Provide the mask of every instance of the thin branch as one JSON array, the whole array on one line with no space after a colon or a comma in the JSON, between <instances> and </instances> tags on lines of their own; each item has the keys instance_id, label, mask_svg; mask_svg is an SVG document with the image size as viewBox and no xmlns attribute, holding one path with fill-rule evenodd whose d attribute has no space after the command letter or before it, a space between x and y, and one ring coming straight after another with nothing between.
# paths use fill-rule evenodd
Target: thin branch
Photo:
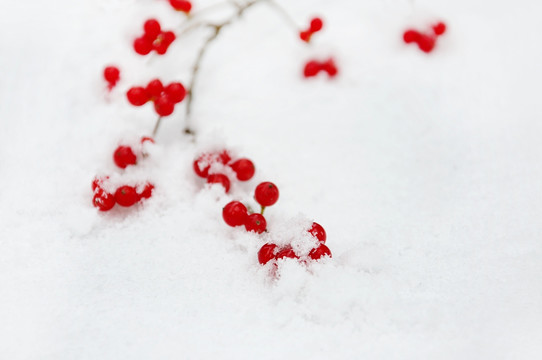
<instances>
[{"instance_id":1,"label":"thin branch","mask_svg":"<svg viewBox=\"0 0 542 360\"><path fill-rule=\"evenodd\" d=\"M160 124L161 124L162 116L159 116L157 120L154 128L152 133L152 137L155 138L159 128Z\"/></svg>"},{"instance_id":2,"label":"thin branch","mask_svg":"<svg viewBox=\"0 0 542 360\"><path fill-rule=\"evenodd\" d=\"M272 8L279 13L282 17L289 25L291 27L296 31L299 31L299 28L296 22L284 8L273 0L262 0L265 2Z\"/></svg>"}]
</instances>

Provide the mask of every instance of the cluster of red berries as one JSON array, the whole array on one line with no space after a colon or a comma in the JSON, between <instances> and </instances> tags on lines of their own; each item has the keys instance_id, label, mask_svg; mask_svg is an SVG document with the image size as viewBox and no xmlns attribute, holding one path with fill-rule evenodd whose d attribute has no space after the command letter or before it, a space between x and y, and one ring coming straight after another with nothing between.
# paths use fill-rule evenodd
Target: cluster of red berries
<instances>
[{"instance_id":1,"label":"cluster of red berries","mask_svg":"<svg viewBox=\"0 0 542 360\"><path fill-rule=\"evenodd\" d=\"M133 44L135 52L141 55L148 55L152 50L156 51L160 55L165 54L171 44L176 38L175 34L171 31L162 31L160 23L155 19L150 19L145 22L143 27L144 31L143 35L135 39Z\"/></svg>"},{"instance_id":2,"label":"cluster of red berries","mask_svg":"<svg viewBox=\"0 0 542 360\"><path fill-rule=\"evenodd\" d=\"M93 199L93 205L101 211L107 211L113 208L115 204L125 207L129 207L144 199L151 198L154 187L153 183L148 182L134 186L124 185L118 188L113 192L109 192L105 189L111 186L105 186L110 177L106 176L104 177L96 177L92 183L92 189L94 194ZM113 154L113 158L114 162L119 168L124 169L128 166L137 164L137 157L131 146L121 145L116 148ZM141 141L142 146L147 141L154 143L153 139L149 137L143 137ZM143 149L142 154L144 155Z\"/></svg>"},{"instance_id":3,"label":"cluster of red berries","mask_svg":"<svg viewBox=\"0 0 542 360\"><path fill-rule=\"evenodd\" d=\"M221 184L224 188L226 193L228 193L231 185L229 177L223 173L224 168L231 168L236 175L236 178L241 181L249 181L254 175L255 171L255 167L252 161L246 158L241 158L233 161L227 149L219 152L204 153L194 160L193 165L193 169L198 176L207 179L207 183L212 184Z\"/></svg>"},{"instance_id":4,"label":"cluster of red berries","mask_svg":"<svg viewBox=\"0 0 542 360\"><path fill-rule=\"evenodd\" d=\"M249 214L247 207L242 203L238 201L233 201L227 204L223 209L222 216L227 225L234 227L239 226L244 226L247 231L253 231L260 234L267 230L267 222L263 214L264 209L275 204L279 197L279 191L276 185L270 182L263 182L256 187L254 197L261 206L261 213L253 213Z\"/></svg>"},{"instance_id":5,"label":"cluster of red berries","mask_svg":"<svg viewBox=\"0 0 542 360\"><path fill-rule=\"evenodd\" d=\"M170 5L176 10L182 12L186 13L184 14L189 14L190 10L192 9L192 5L190 1L182 0L169 0Z\"/></svg>"},{"instance_id":6,"label":"cluster of red berries","mask_svg":"<svg viewBox=\"0 0 542 360\"><path fill-rule=\"evenodd\" d=\"M311 60L306 63L303 70L303 74L305 78L314 77L322 71L326 72L329 77L334 77L338 74L338 69L332 57L327 60L322 62L315 60Z\"/></svg>"},{"instance_id":7,"label":"cluster of red berries","mask_svg":"<svg viewBox=\"0 0 542 360\"><path fill-rule=\"evenodd\" d=\"M307 261L308 259L317 260L325 256L333 257L330 250L325 244L326 240L326 233L324 229L320 224L313 222L311 227L308 231L312 236L318 240L318 244L310 251L306 257L299 256L291 245L281 246L271 243L267 243L261 247L258 253L258 260L261 265L265 265L272 260L277 260L287 258L297 259L303 261Z\"/></svg>"},{"instance_id":8,"label":"cluster of red berries","mask_svg":"<svg viewBox=\"0 0 542 360\"><path fill-rule=\"evenodd\" d=\"M104 70L103 75L108 84L108 90L112 90L120 79L120 70L115 66L107 66Z\"/></svg>"},{"instance_id":9,"label":"cluster of red berries","mask_svg":"<svg viewBox=\"0 0 542 360\"><path fill-rule=\"evenodd\" d=\"M319 31L323 28L323 22L321 18L317 17L311 19L308 29L300 31L299 34L300 39L308 43L310 40L313 34Z\"/></svg>"},{"instance_id":10,"label":"cluster of red berries","mask_svg":"<svg viewBox=\"0 0 542 360\"><path fill-rule=\"evenodd\" d=\"M180 82L173 82L166 86L165 87L159 79L154 79L148 83L146 87L137 86L129 89L127 93L128 101L135 106L141 106L150 101L154 102L154 107L157 114L161 116L168 116L172 114L174 110L175 104L182 102L186 95L186 90Z\"/></svg>"},{"instance_id":11,"label":"cluster of red berries","mask_svg":"<svg viewBox=\"0 0 542 360\"><path fill-rule=\"evenodd\" d=\"M413 29L409 29L405 31L403 35L403 39L405 43L415 43L418 45L419 49L426 53L430 53L434 48L436 44L437 37L445 33L446 29L446 25L442 22L438 22L437 24L433 25L431 31L428 33L422 33L418 31Z\"/></svg>"}]
</instances>

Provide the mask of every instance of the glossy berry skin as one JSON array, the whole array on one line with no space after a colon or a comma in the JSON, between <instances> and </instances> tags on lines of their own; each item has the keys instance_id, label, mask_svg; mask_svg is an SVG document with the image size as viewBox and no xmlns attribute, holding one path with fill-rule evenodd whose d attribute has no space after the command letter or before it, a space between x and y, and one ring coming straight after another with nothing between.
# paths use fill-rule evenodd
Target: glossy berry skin
<instances>
[{"instance_id":1,"label":"glossy berry skin","mask_svg":"<svg viewBox=\"0 0 542 360\"><path fill-rule=\"evenodd\" d=\"M312 19L310 23L310 32L314 33L319 31L321 30L323 26L323 22L321 18L317 17L316 17Z\"/></svg>"},{"instance_id":2,"label":"glossy berry skin","mask_svg":"<svg viewBox=\"0 0 542 360\"><path fill-rule=\"evenodd\" d=\"M186 95L186 90L182 84L178 82L173 82L166 87L164 91L174 103L179 103L183 101Z\"/></svg>"},{"instance_id":3,"label":"glossy berry skin","mask_svg":"<svg viewBox=\"0 0 542 360\"><path fill-rule=\"evenodd\" d=\"M138 194L139 198L142 199L147 199L151 197L154 189L154 185L151 183L146 183L144 188L142 192Z\"/></svg>"},{"instance_id":4,"label":"glossy berry skin","mask_svg":"<svg viewBox=\"0 0 542 360\"><path fill-rule=\"evenodd\" d=\"M145 35L149 38L156 38L161 32L161 27L159 22L155 19L150 19L145 22L143 27L144 29Z\"/></svg>"},{"instance_id":5,"label":"glossy berry skin","mask_svg":"<svg viewBox=\"0 0 542 360\"><path fill-rule=\"evenodd\" d=\"M125 185L117 189L115 193L115 200L118 205L125 207L129 207L133 205L139 201L140 197L137 193L135 187Z\"/></svg>"},{"instance_id":6,"label":"glossy berry skin","mask_svg":"<svg viewBox=\"0 0 542 360\"><path fill-rule=\"evenodd\" d=\"M327 256L332 257L331 251L330 250L326 245L322 244L320 246L314 249L309 253L309 257L314 260L317 260L323 257L323 256Z\"/></svg>"},{"instance_id":7,"label":"glossy berry skin","mask_svg":"<svg viewBox=\"0 0 542 360\"><path fill-rule=\"evenodd\" d=\"M403 35L403 40L405 43L409 43L416 42L418 41L421 35L418 31L411 29L409 29L405 31Z\"/></svg>"},{"instance_id":8,"label":"glossy berry skin","mask_svg":"<svg viewBox=\"0 0 542 360\"><path fill-rule=\"evenodd\" d=\"M287 258L298 259L299 257L297 256L292 248L288 246L288 247L285 248L281 250L276 254L275 258L278 260L278 259Z\"/></svg>"},{"instance_id":9,"label":"glossy berry skin","mask_svg":"<svg viewBox=\"0 0 542 360\"><path fill-rule=\"evenodd\" d=\"M238 201L232 201L226 205L223 209L222 215L224 220L228 225L233 227L238 226L244 225L248 217L248 211L245 205Z\"/></svg>"},{"instance_id":10,"label":"glossy berry skin","mask_svg":"<svg viewBox=\"0 0 542 360\"><path fill-rule=\"evenodd\" d=\"M113 66L107 66L104 70L104 79L108 82L109 86L110 89L114 87L119 80L120 78L120 71L117 67Z\"/></svg>"},{"instance_id":11,"label":"glossy berry skin","mask_svg":"<svg viewBox=\"0 0 542 360\"><path fill-rule=\"evenodd\" d=\"M252 161L246 158L242 158L232 163L231 167L236 174L237 179L241 181L247 181L251 179L254 175L255 171L255 167Z\"/></svg>"},{"instance_id":12,"label":"glossy berry skin","mask_svg":"<svg viewBox=\"0 0 542 360\"><path fill-rule=\"evenodd\" d=\"M153 46L152 41L151 41L147 38L143 36L135 39L133 45L135 52L140 55L146 55L150 53L153 48Z\"/></svg>"},{"instance_id":13,"label":"glossy berry skin","mask_svg":"<svg viewBox=\"0 0 542 360\"><path fill-rule=\"evenodd\" d=\"M118 167L123 169L130 165L135 165L137 162L137 158L133 151L131 147L127 146L120 145L115 151L113 155L114 162Z\"/></svg>"},{"instance_id":14,"label":"glossy berry skin","mask_svg":"<svg viewBox=\"0 0 542 360\"><path fill-rule=\"evenodd\" d=\"M245 228L248 232L253 231L259 234L263 233L266 229L267 228L267 224L265 219L263 215L256 213L252 213L254 214L249 215L245 222Z\"/></svg>"},{"instance_id":15,"label":"glossy berry skin","mask_svg":"<svg viewBox=\"0 0 542 360\"><path fill-rule=\"evenodd\" d=\"M427 53L429 53L434 49L435 43L435 38L427 35L422 34L419 38L417 44L418 42L418 46L423 52Z\"/></svg>"},{"instance_id":16,"label":"glossy berry skin","mask_svg":"<svg viewBox=\"0 0 542 360\"><path fill-rule=\"evenodd\" d=\"M442 22L439 22L432 27L435 34L435 35L439 36L445 33L446 29L446 25Z\"/></svg>"},{"instance_id":17,"label":"glossy berry skin","mask_svg":"<svg viewBox=\"0 0 542 360\"><path fill-rule=\"evenodd\" d=\"M172 114L174 110L174 104L170 99L168 95L164 94L161 95L161 96L156 99L154 105L156 113L161 116L168 116Z\"/></svg>"},{"instance_id":18,"label":"glossy berry skin","mask_svg":"<svg viewBox=\"0 0 542 360\"><path fill-rule=\"evenodd\" d=\"M304 77L308 78L316 76L322 68L321 69L321 64L317 61L313 60L306 62L303 72Z\"/></svg>"},{"instance_id":19,"label":"glossy berry skin","mask_svg":"<svg viewBox=\"0 0 542 360\"><path fill-rule=\"evenodd\" d=\"M108 211L112 209L116 203L115 198L113 195L106 192L102 190L98 190L95 194L93 198L93 205L101 211Z\"/></svg>"},{"instance_id":20,"label":"glossy berry skin","mask_svg":"<svg viewBox=\"0 0 542 360\"><path fill-rule=\"evenodd\" d=\"M145 104L149 99L149 98L145 89L146 88L140 87L133 87L128 90L127 95L128 100L132 105L137 106L141 106Z\"/></svg>"},{"instance_id":21,"label":"glossy berry skin","mask_svg":"<svg viewBox=\"0 0 542 360\"><path fill-rule=\"evenodd\" d=\"M268 243L264 245L263 245L259 251L258 254L258 260L261 265L264 265L275 258L275 252L277 248L277 245Z\"/></svg>"},{"instance_id":22,"label":"glossy berry skin","mask_svg":"<svg viewBox=\"0 0 542 360\"><path fill-rule=\"evenodd\" d=\"M323 227L319 224L315 222L314 221L311 227L308 231L309 233L320 241L323 245L326 241L326 233Z\"/></svg>"},{"instance_id":23,"label":"glossy berry skin","mask_svg":"<svg viewBox=\"0 0 542 360\"><path fill-rule=\"evenodd\" d=\"M189 13L192 7L192 5L189 1L181 0L169 0L169 2L174 9L178 11L184 12L187 14Z\"/></svg>"},{"instance_id":24,"label":"glossy berry skin","mask_svg":"<svg viewBox=\"0 0 542 360\"><path fill-rule=\"evenodd\" d=\"M279 191L275 184L268 182L264 182L259 184L256 188L255 193L255 199L261 206L265 207L270 206L276 203L279 197Z\"/></svg>"},{"instance_id":25,"label":"glossy berry skin","mask_svg":"<svg viewBox=\"0 0 542 360\"><path fill-rule=\"evenodd\" d=\"M230 181L228 177L226 175L222 174L210 174L207 178L207 183L210 184L221 184L224 188L226 193L228 193L230 188Z\"/></svg>"},{"instance_id":26,"label":"glossy berry skin","mask_svg":"<svg viewBox=\"0 0 542 360\"><path fill-rule=\"evenodd\" d=\"M147 97L150 99L158 98L162 93L164 91L164 87L162 83L159 79L155 79L151 81L150 81L146 87L145 90L147 94Z\"/></svg>"},{"instance_id":27,"label":"glossy berry skin","mask_svg":"<svg viewBox=\"0 0 542 360\"><path fill-rule=\"evenodd\" d=\"M321 69L328 73L328 74L330 77L334 77L337 75L338 71L337 67L333 59L331 58L322 64L321 65Z\"/></svg>"}]
</instances>

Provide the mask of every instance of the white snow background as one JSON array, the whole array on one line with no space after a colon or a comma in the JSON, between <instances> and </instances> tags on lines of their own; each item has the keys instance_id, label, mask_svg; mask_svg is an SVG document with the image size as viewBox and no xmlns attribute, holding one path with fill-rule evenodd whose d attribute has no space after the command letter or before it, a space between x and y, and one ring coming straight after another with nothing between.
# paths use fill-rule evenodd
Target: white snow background
<instances>
[{"instance_id":1,"label":"white snow background","mask_svg":"<svg viewBox=\"0 0 542 360\"><path fill-rule=\"evenodd\" d=\"M156 117L150 105L138 109L127 104L125 90L154 78L187 82L198 47L208 34L201 30L175 42L165 57L135 55L130 44L147 18L156 16L167 30L178 28L184 17L172 11L166 0L2 1L0 16L0 359L538 359L542 357L542 148L541 65L542 3L534 0L502 1L311 0L279 1L302 26L314 15L322 15L326 26L306 47L275 13L263 4L248 10L242 20L223 31L204 59L194 101L194 124L199 136L195 145L182 135L184 103L163 124L149 158L122 176L152 180L157 187L152 199L135 207L101 214L92 207L90 183L96 174L120 173L110 158L117 144L150 133ZM220 210L231 199L249 201L259 181L273 181L281 189L279 202L266 210L271 236L296 236L303 218L323 224L334 258L304 267L291 260L281 262L279 279L273 279L255 256L265 239L225 225ZM256 162L256 178L245 184L235 183L227 196L216 186L208 190L191 170L192 160L203 148L222 145ZM411 25L420 29L441 18L449 28L429 56L401 42L402 31ZM341 73L335 80L301 78L301 70L306 59L336 57ZM120 67L122 80L109 96L101 72L110 62ZM214 2L194 0L194 11Z\"/></svg>"}]
</instances>

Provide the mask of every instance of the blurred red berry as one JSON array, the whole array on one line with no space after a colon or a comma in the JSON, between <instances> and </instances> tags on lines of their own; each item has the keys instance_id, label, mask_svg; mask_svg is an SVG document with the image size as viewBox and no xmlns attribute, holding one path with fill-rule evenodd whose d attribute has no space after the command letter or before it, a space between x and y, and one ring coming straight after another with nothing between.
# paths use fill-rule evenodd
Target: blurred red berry
<instances>
[{"instance_id":1,"label":"blurred red berry","mask_svg":"<svg viewBox=\"0 0 542 360\"><path fill-rule=\"evenodd\" d=\"M210 153L206 153L202 154L194 161L193 166L195 172L199 177L207 178L210 167L215 163L220 163L226 165L232 160L227 150L223 150L222 152Z\"/></svg>"},{"instance_id":2,"label":"blurred red berry","mask_svg":"<svg viewBox=\"0 0 542 360\"><path fill-rule=\"evenodd\" d=\"M404 32L403 37L404 42L407 43L417 42L419 39L421 35L418 31L411 29L409 29Z\"/></svg>"},{"instance_id":3,"label":"blurred red berry","mask_svg":"<svg viewBox=\"0 0 542 360\"><path fill-rule=\"evenodd\" d=\"M107 66L104 70L104 79L107 81L109 85L108 85L110 89L114 87L119 80L120 78L120 70L115 66Z\"/></svg>"},{"instance_id":4,"label":"blurred red berry","mask_svg":"<svg viewBox=\"0 0 542 360\"><path fill-rule=\"evenodd\" d=\"M137 161L137 158L130 146L124 146L120 145L114 152L113 157L115 163L118 167L123 169L130 165L135 165Z\"/></svg>"},{"instance_id":5,"label":"blurred red berry","mask_svg":"<svg viewBox=\"0 0 542 360\"><path fill-rule=\"evenodd\" d=\"M434 37L423 34L421 34L417 42L418 46L422 51L427 53L431 52L434 48L435 44L435 39Z\"/></svg>"},{"instance_id":6,"label":"blurred red berry","mask_svg":"<svg viewBox=\"0 0 542 360\"><path fill-rule=\"evenodd\" d=\"M179 82L173 82L168 85L165 89L166 94L167 94L174 103L178 103L182 102L186 95L186 90L183 85Z\"/></svg>"},{"instance_id":7,"label":"blurred red berry","mask_svg":"<svg viewBox=\"0 0 542 360\"><path fill-rule=\"evenodd\" d=\"M125 185L117 189L115 193L115 200L117 204L124 207L128 207L134 205L140 198L136 191L134 187Z\"/></svg>"},{"instance_id":8,"label":"blurred red berry","mask_svg":"<svg viewBox=\"0 0 542 360\"><path fill-rule=\"evenodd\" d=\"M244 204L238 201L232 201L226 205L223 209L222 215L224 220L228 225L233 227L238 226L244 225L248 217L248 213L247 209Z\"/></svg>"},{"instance_id":9,"label":"blurred red berry","mask_svg":"<svg viewBox=\"0 0 542 360\"><path fill-rule=\"evenodd\" d=\"M144 188L142 192L138 196L142 199L147 199L151 197L154 189L154 185L151 183L146 183Z\"/></svg>"},{"instance_id":10,"label":"blurred red berry","mask_svg":"<svg viewBox=\"0 0 542 360\"><path fill-rule=\"evenodd\" d=\"M207 178L207 183L210 184L221 184L224 188L226 193L228 193L230 188L230 181L228 177L226 175L222 174L210 174Z\"/></svg>"},{"instance_id":11,"label":"blurred red berry","mask_svg":"<svg viewBox=\"0 0 542 360\"><path fill-rule=\"evenodd\" d=\"M145 104L149 99L148 95L145 89L146 88L141 87L137 86L139 87L133 87L128 90L127 95L128 100L132 105L137 106L141 106Z\"/></svg>"},{"instance_id":12,"label":"blurred red berry","mask_svg":"<svg viewBox=\"0 0 542 360\"><path fill-rule=\"evenodd\" d=\"M153 138L148 136L145 136L141 138L140 143L143 144L146 142L150 142L154 144L155 142Z\"/></svg>"},{"instance_id":13,"label":"blurred red berry","mask_svg":"<svg viewBox=\"0 0 542 360\"><path fill-rule=\"evenodd\" d=\"M147 94L147 97L151 99L156 98L160 96L164 90L164 87L162 83L159 79L154 79L149 82L146 87L145 90Z\"/></svg>"},{"instance_id":14,"label":"blurred red berry","mask_svg":"<svg viewBox=\"0 0 542 360\"><path fill-rule=\"evenodd\" d=\"M313 33L317 32L321 30L323 26L323 22L321 18L317 17L316 17L312 19L310 23L310 29L309 31Z\"/></svg>"},{"instance_id":15,"label":"blurred red berry","mask_svg":"<svg viewBox=\"0 0 542 360\"><path fill-rule=\"evenodd\" d=\"M153 47L152 41L149 41L147 38L143 37L139 37L134 40L134 44L133 44L135 52L141 55L146 55L150 53Z\"/></svg>"},{"instance_id":16,"label":"blurred red berry","mask_svg":"<svg viewBox=\"0 0 542 360\"><path fill-rule=\"evenodd\" d=\"M293 249L289 246L281 250L277 253L275 257L276 259L289 258L299 258L295 253Z\"/></svg>"},{"instance_id":17,"label":"blurred red berry","mask_svg":"<svg viewBox=\"0 0 542 360\"><path fill-rule=\"evenodd\" d=\"M268 243L264 245L263 245L259 251L258 254L258 260L260 264L264 265L271 260L275 258L275 254L274 254L277 248L277 245Z\"/></svg>"},{"instance_id":18,"label":"blurred red berry","mask_svg":"<svg viewBox=\"0 0 542 360\"><path fill-rule=\"evenodd\" d=\"M168 116L172 114L174 110L174 104L171 100L168 95L164 94L161 95L161 96L156 99L154 105L156 113L161 116Z\"/></svg>"},{"instance_id":19,"label":"blurred red berry","mask_svg":"<svg viewBox=\"0 0 542 360\"><path fill-rule=\"evenodd\" d=\"M276 203L279 197L279 191L275 184L268 182L264 182L259 184L256 188L255 193L255 199L261 206L265 207L270 206Z\"/></svg>"},{"instance_id":20,"label":"blurred red berry","mask_svg":"<svg viewBox=\"0 0 542 360\"><path fill-rule=\"evenodd\" d=\"M190 11L192 7L192 3L191 5L190 1L180 0L169 0L169 2L174 9L178 11L184 12L188 14Z\"/></svg>"},{"instance_id":21,"label":"blurred red berry","mask_svg":"<svg viewBox=\"0 0 542 360\"><path fill-rule=\"evenodd\" d=\"M300 31L299 35L300 39L306 42L310 42L310 39L312 35L312 32L308 31Z\"/></svg>"},{"instance_id":22,"label":"blurred red berry","mask_svg":"<svg viewBox=\"0 0 542 360\"><path fill-rule=\"evenodd\" d=\"M432 27L435 34L435 35L439 36L445 33L446 29L446 25L442 22L439 22Z\"/></svg>"},{"instance_id":23,"label":"blurred red berry","mask_svg":"<svg viewBox=\"0 0 542 360\"><path fill-rule=\"evenodd\" d=\"M255 171L255 167L252 161L246 158L242 158L232 163L231 166L233 170L236 174L238 180L243 181L247 181L251 179L254 175Z\"/></svg>"},{"instance_id":24,"label":"blurred red berry","mask_svg":"<svg viewBox=\"0 0 542 360\"><path fill-rule=\"evenodd\" d=\"M312 60L306 63L303 71L304 77L308 78L309 77L313 77L317 75L322 68L321 69L321 65L318 61Z\"/></svg>"},{"instance_id":25,"label":"blurred red berry","mask_svg":"<svg viewBox=\"0 0 542 360\"><path fill-rule=\"evenodd\" d=\"M330 250L326 245L322 244L320 246L314 249L309 253L309 257L314 260L317 260L324 256L327 256L332 257L331 251Z\"/></svg>"},{"instance_id":26,"label":"blurred red berry","mask_svg":"<svg viewBox=\"0 0 542 360\"><path fill-rule=\"evenodd\" d=\"M327 72L330 77L334 77L337 75L338 71L337 67L333 59L331 58L322 64L321 65L321 69Z\"/></svg>"},{"instance_id":27,"label":"blurred red berry","mask_svg":"<svg viewBox=\"0 0 542 360\"><path fill-rule=\"evenodd\" d=\"M102 190L98 190L95 194L93 198L93 205L101 211L107 211L111 210L114 206L116 202L115 203L115 198L113 195L106 192Z\"/></svg>"},{"instance_id":28,"label":"blurred red berry","mask_svg":"<svg viewBox=\"0 0 542 360\"><path fill-rule=\"evenodd\" d=\"M263 215L262 215L258 213L254 213L250 215L249 215L245 222L245 228L248 232L253 231L259 234L264 232L266 230L267 226L266 220Z\"/></svg>"},{"instance_id":29,"label":"blurred red berry","mask_svg":"<svg viewBox=\"0 0 542 360\"><path fill-rule=\"evenodd\" d=\"M145 34L150 38L156 38L161 32L161 27L159 22L155 19L150 19L145 22L143 27L144 29Z\"/></svg>"},{"instance_id":30,"label":"blurred red berry","mask_svg":"<svg viewBox=\"0 0 542 360\"><path fill-rule=\"evenodd\" d=\"M318 239L322 244L326 242L326 233L323 227L319 224L315 222L313 222L312 226L308 231L311 235Z\"/></svg>"}]
</instances>

